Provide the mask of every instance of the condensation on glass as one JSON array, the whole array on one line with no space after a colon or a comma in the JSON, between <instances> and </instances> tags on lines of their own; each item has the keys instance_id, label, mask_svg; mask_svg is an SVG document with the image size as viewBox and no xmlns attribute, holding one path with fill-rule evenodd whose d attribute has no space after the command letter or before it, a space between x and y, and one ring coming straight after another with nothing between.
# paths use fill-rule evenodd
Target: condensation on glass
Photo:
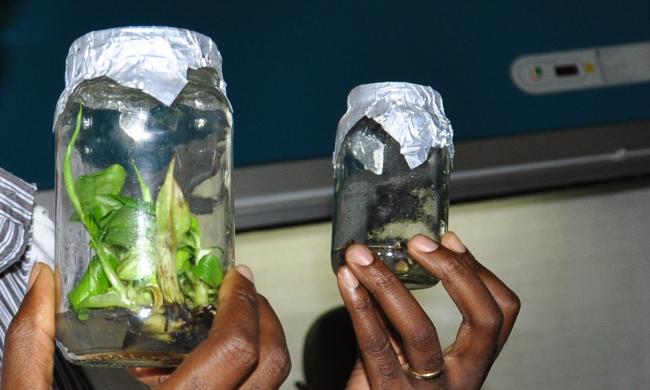
<instances>
[{"instance_id":1,"label":"condensation on glass","mask_svg":"<svg viewBox=\"0 0 650 390\"><path fill-rule=\"evenodd\" d=\"M408 255L407 240L417 234L424 234L438 241L446 231L448 218L448 197L449 177L453 155L452 127L445 115L440 94L429 87L406 83L391 82L362 85L353 89L348 97L348 110L339 123L333 160L335 187L332 246L332 266L335 272L345 261L345 250L353 243L366 244L411 290L435 285L438 281Z\"/></svg>"},{"instance_id":2,"label":"condensation on glass","mask_svg":"<svg viewBox=\"0 0 650 390\"><path fill-rule=\"evenodd\" d=\"M178 365L195 346L206 337L216 310L216 296L223 277L234 261L233 233L234 229L231 183L233 119L221 71L221 57L215 45L208 37L188 30L162 27L131 27L93 32L80 38L71 45L66 68L66 88L58 101L54 127L56 138L56 182L57 342L67 359L77 364L116 367L134 366L167 367Z\"/></svg>"}]
</instances>

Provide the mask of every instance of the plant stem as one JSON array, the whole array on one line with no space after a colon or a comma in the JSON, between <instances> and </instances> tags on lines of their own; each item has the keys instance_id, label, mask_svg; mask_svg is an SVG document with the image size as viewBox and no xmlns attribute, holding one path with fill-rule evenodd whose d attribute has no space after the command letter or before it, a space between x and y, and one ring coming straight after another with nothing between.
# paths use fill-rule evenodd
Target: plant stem
<instances>
[{"instance_id":1,"label":"plant stem","mask_svg":"<svg viewBox=\"0 0 650 390\"><path fill-rule=\"evenodd\" d=\"M158 250L158 258L159 262L158 267L157 278L165 303L183 303L183 295L180 289L176 272L175 259L168 245L170 239L169 236L164 234L157 234Z\"/></svg>"},{"instance_id":2,"label":"plant stem","mask_svg":"<svg viewBox=\"0 0 650 390\"><path fill-rule=\"evenodd\" d=\"M115 271L112 267L108 259L106 251L107 251L103 244L99 243L94 244L97 255L103 270L112 286L121 297L126 304L130 304L130 301L127 296L127 292L125 287L120 280Z\"/></svg>"},{"instance_id":3,"label":"plant stem","mask_svg":"<svg viewBox=\"0 0 650 390\"><path fill-rule=\"evenodd\" d=\"M135 162L135 161L132 160L132 165L135 171L139 185L140 186L143 198L144 201L147 202L151 203L152 201L151 193L149 188L144 181Z\"/></svg>"},{"instance_id":4,"label":"plant stem","mask_svg":"<svg viewBox=\"0 0 650 390\"><path fill-rule=\"evenodd\" d=\"M210 303L208 297L208 287L201 279L197 280L194 286L195 288L195 296L193 300L196 305L207 305Z\"/></svg>"},{"instance_id":5,"label":"plant stem","mask_svg":"<svg viewBox=\"0 0 650 390\"><path fill-rule=\"evenodd\" d=\"M97 254L103 270L111 284L126 304L130 301L126 295L126 289L111 266L104 248L100 243L95 241L94 235L96 228L92 226L88 217L83 211L82 207L76 192L72 164L72 155L76 141L80 132L83 115L83 105L80 105L79 111L77 115L75 129L66 149L63 172L65 187L71 202L81 221L88 231L91 243Z\"/></svg>"},{"instance_id":6,"label":"plant stem","mask_svg":"<svg viewBox=\"0 0 650 390\"><path fill-rule=\"evenodd\" d=\"M72 165L72 155L76 141L80 131L83 113L83 105L81 105L77 116L75 129L66 149L64 160L63 172L65 187L71 202L84 226L90 231L90 227L86 216L83 212L80 202L76 193Z\"/></svg>"}]
</instances>

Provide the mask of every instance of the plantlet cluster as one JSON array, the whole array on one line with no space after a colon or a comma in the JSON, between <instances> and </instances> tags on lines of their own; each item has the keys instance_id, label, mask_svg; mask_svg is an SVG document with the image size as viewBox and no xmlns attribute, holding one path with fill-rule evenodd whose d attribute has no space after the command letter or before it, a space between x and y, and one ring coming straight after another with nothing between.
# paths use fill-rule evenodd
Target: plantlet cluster
<instances>
[{"instance_id":1,"label":"plantlet cluster","mask_svg":"<svg viewBox=\"0 0 650 390\"><path fill-rule=\"evenodd\" d=\"M63 171L66 192L74 209L73 220L82 223L89 236L89 245L93 255L87 269L78 283L68 294L70 306L81 320L87 319L92 309L123 308L137 314L147 308L148 318L143 321L146 332L157 338L169 341L172 333L184 326L184 321L171 325L164 315L175 305L196 311L202 310L214 304L219 286L223 278L220 258L224 251L219 247L204 248L202 241L202 233L196 216L190 212L189 205L174 175L175 158L169 162L164 182L155 198L134 162L132 168L140 187L140 198L124 194L124 184L127 178L127 170L121 165L115 164L93 174L74 177L72 166L72 154L81 129L83 114L83 106L79 109L74 130L65 153Z\"/></svg>"}]
</instances>

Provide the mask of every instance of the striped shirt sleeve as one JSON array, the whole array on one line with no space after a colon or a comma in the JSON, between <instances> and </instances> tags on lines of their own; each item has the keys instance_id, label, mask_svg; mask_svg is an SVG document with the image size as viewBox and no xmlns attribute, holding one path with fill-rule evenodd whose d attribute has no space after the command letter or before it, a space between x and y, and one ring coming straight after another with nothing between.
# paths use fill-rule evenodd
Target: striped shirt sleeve
<instances>
[{"instance_id":1,"label":"striped shirt sleeve","mask_svg":"<svg viewBox=\"0 0 650 390\"><path fill-rule=\"evenodd\" d=\"M38 206L34 207L33 198L36 188L0 169L0 375L1 373L5 334L22 301L31 269L35 262L44 262L53 268L54 238L54 225L47 215L46 210ZM57 348L55 356L54 378L53 389L92 389L81 369L67 362Z\"/></svg>"}]
</instances>

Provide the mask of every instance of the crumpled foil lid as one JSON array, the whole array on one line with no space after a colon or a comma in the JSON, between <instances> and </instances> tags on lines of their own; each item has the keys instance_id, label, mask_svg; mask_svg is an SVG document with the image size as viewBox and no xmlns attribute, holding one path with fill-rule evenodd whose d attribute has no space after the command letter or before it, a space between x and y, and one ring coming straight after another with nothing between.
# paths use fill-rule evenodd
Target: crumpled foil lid
<instances>
[{"instance_id":1,"label":"crumpled foil lid","mask_svg":"<svg viewBox=\"0 0 650 390\"><path fill-rule=\"evenodd\" d=\"M209 67L217 71L221 83L217 87L226 95L226 84L223 80L222 69L222 57L215 43L208 37L199 33L185 29L166 27L124 27L91 32L79 38L71 45L66 62L65 88L58 100L55 119L61 114L69 97L77 86L85 80L106 76L124 86L139 89L157 99L167 106L170 106L187 83L187 70Z\"/></svg>"},{"instance_id":2,"label":"crumpled foil lid","mask_svg":"<svg viewBox=\"0 0 650 390\"><path fill-rule=\"evenodd\" d=\"M453 159L453 131L450 121L445 115L441 95L431 87L401 82L383 82L356 86L348 95L347 111L341 119L338 126L333 161L335 165L342 144L349 130L364 116L374 120L394 139L399 143L401 152L410 168L415 168L427 160L431 147L448 148L450 156Z\"/></svg>"}]
</instances>

